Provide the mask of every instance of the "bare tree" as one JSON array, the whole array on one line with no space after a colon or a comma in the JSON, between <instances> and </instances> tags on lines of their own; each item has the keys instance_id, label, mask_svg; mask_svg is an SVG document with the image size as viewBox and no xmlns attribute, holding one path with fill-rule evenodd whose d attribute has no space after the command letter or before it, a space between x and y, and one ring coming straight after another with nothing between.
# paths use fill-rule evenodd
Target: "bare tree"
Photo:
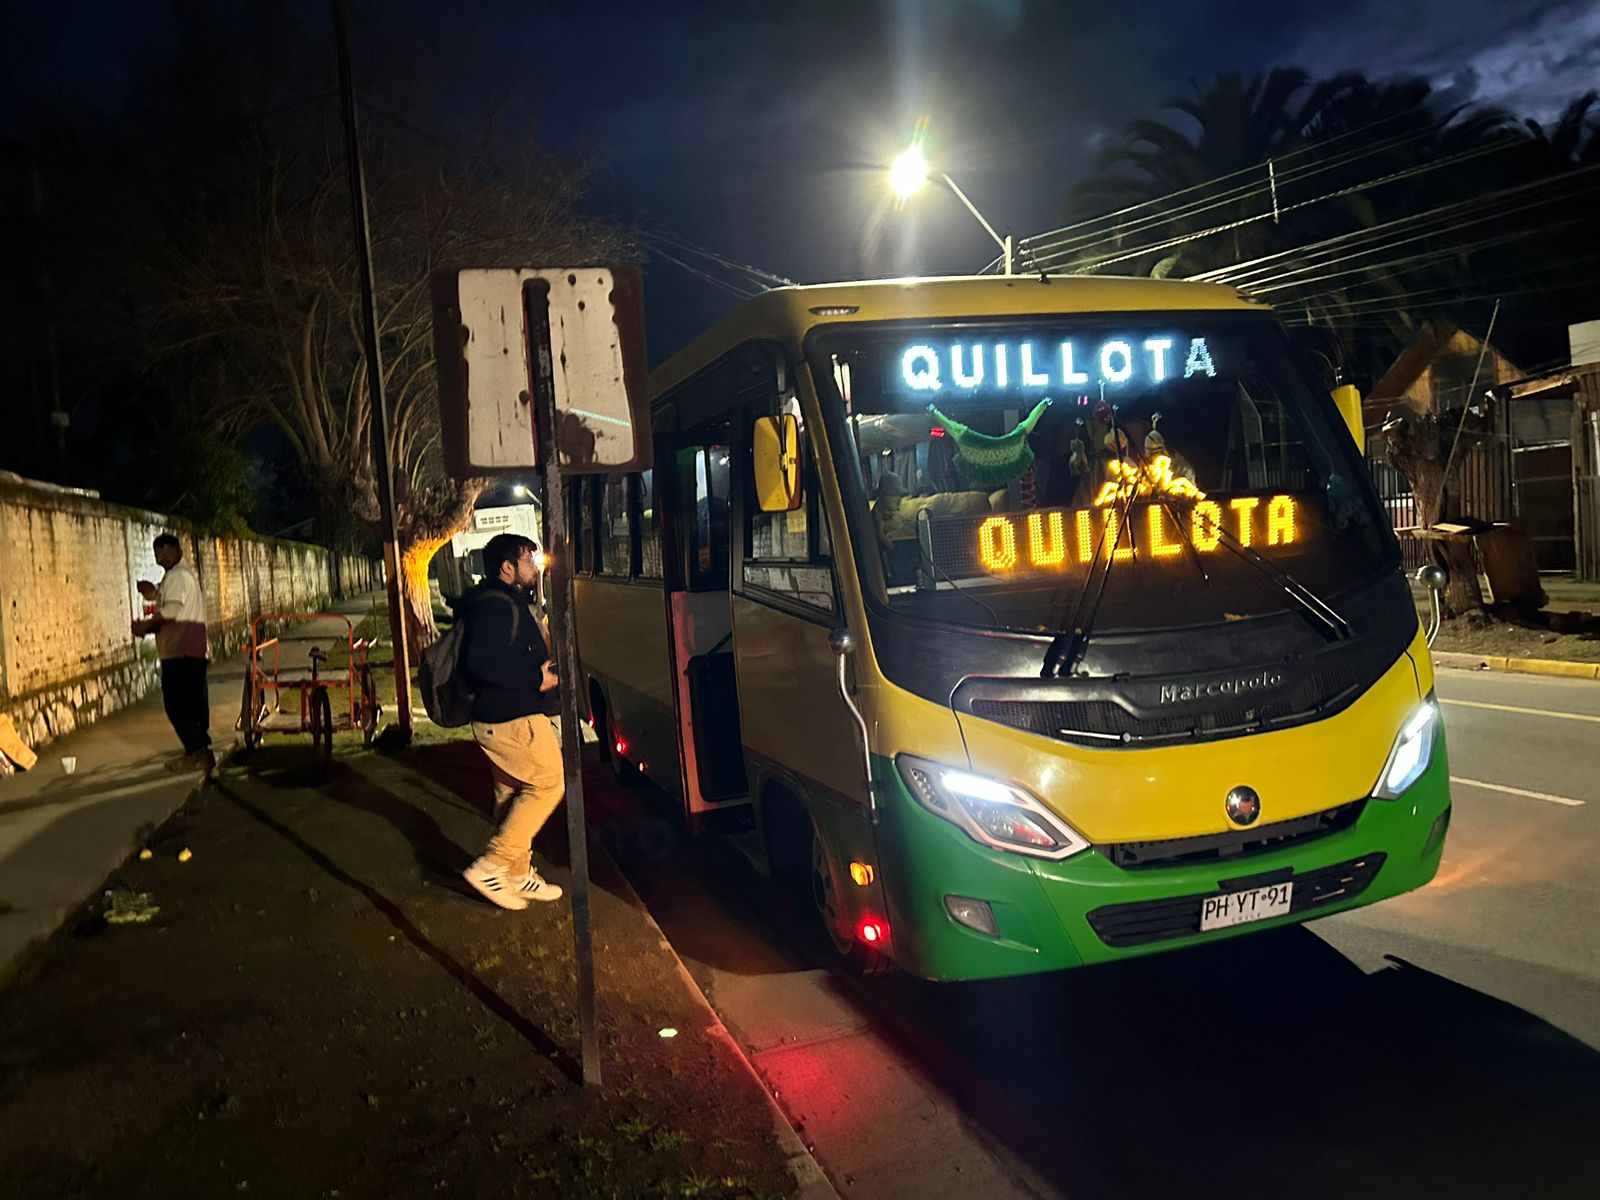
<instances>
[{"instance_id":1,"label":"bare tree","mask_svg":"<svg viewBox=\"0 0 1600 1200\"><path fill-rule=\"evenodd\" d=\"M276 426L294 449L329 538L338 543L379 521L355 254L350 237L342 142L319 120L276 121L252 121L231 154L232 177L190 206L179 233L148 264L146 287L157 298L150 351L158 357L208 352L222 378L209 411L218 427L238 432L263 422ZM467 525L486 480L448 478L441 460L428 280L441 267L587 261L624 250L615 230L575 214L581 174L568 162L526 154L509 170L480 152L462 155L423 138L388 135L366 150L379 329L390 419L399 546L410 630L421 646L436 637L427 584L427 567L436 550Z\"/></svg>"}]
</instances>

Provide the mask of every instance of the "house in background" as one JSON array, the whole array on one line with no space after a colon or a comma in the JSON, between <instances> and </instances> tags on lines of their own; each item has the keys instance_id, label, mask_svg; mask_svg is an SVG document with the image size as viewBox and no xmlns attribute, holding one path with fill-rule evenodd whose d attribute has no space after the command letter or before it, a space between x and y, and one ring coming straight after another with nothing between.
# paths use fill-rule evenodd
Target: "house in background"
<instances>
[{"instance_id":1,"label":"house in background","mask_svg":"<svg viewBox=\"0 0 1600 1200\"><path fill-rule=\"evenodd\" d=\"M1569 364L1499 389L1512 413L1511 454L1514 508L1533 532L1542 570L1569 570L1581 581L1600 581L1600 322L1595 320L1568 326Z\"/></svg>"},{"instance_id":2,"label":"house in background","mask_svg":"<svg viewBox=\"0 0 1600 1200\"><path fill-rule=\"evenodd\" d=\"M1515 523L1529 534L1541 572L1572 572L1581 561L1575 499L1582 486L1574 467L1575 379L1583 370L1565 366L1552 373L1532 376L1497 349L1445 319L1427 322L1363 401L1364 420L1369 429L1368 454L1373 474L1396 529L1410 529L1416 522L1408 482L1386 460L1382 425L1397 408L1438 415L1445 430L1469 416L1479 431L1462 441L1443 510L1445 518ZM1588 326L1571 327L1574 363L1588 354L1587 345L1600 360L1600 337L1582 333ZM1408 556L1420 560L1420 546L1408 545Z\"/></svg>"}]
</instances>

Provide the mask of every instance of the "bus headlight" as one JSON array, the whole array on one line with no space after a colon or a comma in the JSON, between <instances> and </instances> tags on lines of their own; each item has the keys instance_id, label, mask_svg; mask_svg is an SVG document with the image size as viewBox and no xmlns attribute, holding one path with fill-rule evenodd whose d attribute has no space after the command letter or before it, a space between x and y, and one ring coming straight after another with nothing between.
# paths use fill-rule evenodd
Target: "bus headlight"
<instances>
[{"instance_id":1,"label":"bus headlight","mask_svg":"<svg viewBox=\"0 0 1600 1200\"><path fill-rule=\"evenodd\" d=\"M1372 795L1384 799L1398 799L1421 775L1430 763L1439 722L1437 702L1431 693L1400 730Z\"/></svg>"},{"instance_id":2,"label":"bus headlight","mask_svg":"<svg viewBox=\"0 0 1600 1200\"><path fill-rule=\"evenodd\" d=\"M960 827L977 842L997 849L1053 860L1063 859L1090 847L1088 842L1027 792L1015 786L904 754L896 762L911 794L926 810Z\"/></svg>"}]
</instances>

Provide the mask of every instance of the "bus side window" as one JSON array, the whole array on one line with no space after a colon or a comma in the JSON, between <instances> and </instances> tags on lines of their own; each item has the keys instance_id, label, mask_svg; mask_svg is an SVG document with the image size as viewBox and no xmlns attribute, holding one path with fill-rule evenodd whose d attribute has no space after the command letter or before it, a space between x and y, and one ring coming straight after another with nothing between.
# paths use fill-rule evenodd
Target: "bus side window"
<instances>
[{"instance_id":1,"label":"bus side window","mask_svg":"<svg viewBox=\"0 0 1600 1200\"><path fill-rule=\"evenodd\" d=\"M817 483L815 461L807 442L803 418L798 425L801 447L801 482L803 498L796 510L783 512L762 512L756 502L753 467L746 468L747 558L743 569L744 583L830 613L836 611L831 559L832 549ZM777 411L800 417L799 404L792 397L772 405ZM752 415L760 415L764 406L752 407Z\"/></svg>"},{"instance_id":2,"label":"bus side window","mask_svg":"<svg viewBox=\"0 0 1600 1200\"><path fill-rule=\"evenodd\" d=\"M663 576L659 525L654 501L653 470L646 470L634 477L637 497L637 522L639 551L637 573L643 579L660 580Z\"/></svg>"},{"instance_id":3,"label":"bus side window","mask_svg":"<svg viewBox=\"0 0 1600 1200\"><path fill-rule=\"evenodd\" d=\"M631 542L628 498L629 490L628 477L623 475L607 475L596 477L601 486L601 536L599 572L603 576L627 579L630 575L631 561Z\"/></svg>"},{"instance_id":4,"label":"bus side window","mask_svg":"<svg viewBox=\"0 0 1600 1200\"><path fill-rule=\"evenodd\" d=\"M573 570L575 574L592 574L594 566L593 558L594 538L593 511L591 485L593 476L580 476L573 479L570 494L576 511L574 519L570 521L569 528L573 531L572 540Z\"/></svg>"},{"instance_id":5,"label":"bus side window","mask_svg":"<svg viewBox=\"0 0 1600 1200\"><path fill-rule=\"evenodd\" d=\"M729 447L725 441L683 450L678 454L681 494L684 499L688 588L692 591L724 590L728 587L730 546L728 527L729 469Z\"/></svg>"}]
</instances>

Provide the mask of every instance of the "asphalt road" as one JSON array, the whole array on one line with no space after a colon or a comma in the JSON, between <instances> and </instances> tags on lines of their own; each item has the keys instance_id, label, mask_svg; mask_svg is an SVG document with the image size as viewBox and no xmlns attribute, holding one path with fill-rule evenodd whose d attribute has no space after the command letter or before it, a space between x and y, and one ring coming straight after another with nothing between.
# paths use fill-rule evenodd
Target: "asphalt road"
<instances>
[{"instance_id":1,"label":"asphalt road","mask_svg":"<svg viewBox=\"0 0 1600 1200\"><path fill-rule=\"evenodd\" d=\"M1439 677L1454 783L1454 822L1439 879L1423 891L1306 926L1112 967L981 984L937 985L897 976L859 982L818 966L826 957L799 915L784 912L727 842L681 843L660 820L617 836L620 856L667 934L845 1196L1294 1197L1600 1195L1600 798L1600 687L1591 682L1444 671Z\"/></svg>"}]
</instances>

